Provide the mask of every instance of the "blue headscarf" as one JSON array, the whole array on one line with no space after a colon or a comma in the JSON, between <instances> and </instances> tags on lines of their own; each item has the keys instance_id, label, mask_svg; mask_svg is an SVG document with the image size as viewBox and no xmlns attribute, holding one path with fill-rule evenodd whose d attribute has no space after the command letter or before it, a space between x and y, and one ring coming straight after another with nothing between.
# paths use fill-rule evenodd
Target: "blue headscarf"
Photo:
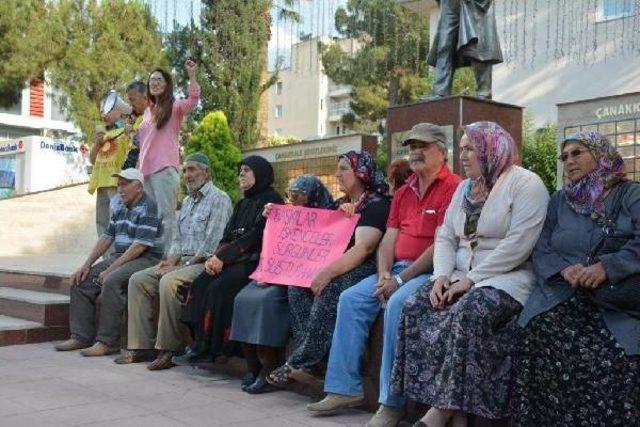
<instances>
[{"instance_id":1,"label":"blue headscarf","mask_svg":"<svg viewBox=\"0 0 640 427\"><path fill-rule=\"evenodd\" d=\"M333 199L327 188L324 185L316 176L309 174L303 174L294 179L290 186L290 191L300 192L306 194L307 200L305 207L328 209L332 207L334 203Z\"/></svg>"}]
</instances>

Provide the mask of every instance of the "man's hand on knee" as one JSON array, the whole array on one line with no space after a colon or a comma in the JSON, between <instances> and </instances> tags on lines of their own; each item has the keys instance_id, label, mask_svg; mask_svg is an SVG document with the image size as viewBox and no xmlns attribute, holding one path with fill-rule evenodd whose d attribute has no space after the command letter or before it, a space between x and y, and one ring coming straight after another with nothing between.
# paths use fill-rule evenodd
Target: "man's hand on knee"
<instances>
[{"instance_id":1,"label":"man's hand on knee","mask_svg":"<svg viewBox=\"0 0 640 427\"><path fill-rule=\"evenodd\" d=\"M71 283L72 287L78 285L85 280L88 275L90 271L90 267L84 265L78 269L72 276L72 280Z\"/></svg>"}]
</instances>

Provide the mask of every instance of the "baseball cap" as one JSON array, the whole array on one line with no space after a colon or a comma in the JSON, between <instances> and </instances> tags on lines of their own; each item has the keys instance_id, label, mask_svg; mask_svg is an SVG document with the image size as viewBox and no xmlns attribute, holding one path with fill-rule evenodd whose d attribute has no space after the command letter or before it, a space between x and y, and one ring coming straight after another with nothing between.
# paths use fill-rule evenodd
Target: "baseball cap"
<instances>
[{"instance_id":1,"label":"baseball cap","mask_svg":"<svg viewBox=\"0 0 640 427\"><path fill-rule=\"evenodd\" d=\"M128 181L132 181L136 180L143 184L144 184L144 177L142 173L137 169L133 168L129 168L123 170L119 173L112 174L112 177L116 178L117 177L122 178Z\"/></svg>"},{"instance_id":2,"label":"baseball cap","mask_svg":"<svg viewBox=\"0 0 640 427\"><path fill-rule=\"evenodd\" d=\"M415 125L405 137L401 145L406 146L412 141L433 142L440 144L443 149L446 149L446 145L448 141L446 136L440 126L431 123L424 122Z\"/></svg>"}]
</instances>

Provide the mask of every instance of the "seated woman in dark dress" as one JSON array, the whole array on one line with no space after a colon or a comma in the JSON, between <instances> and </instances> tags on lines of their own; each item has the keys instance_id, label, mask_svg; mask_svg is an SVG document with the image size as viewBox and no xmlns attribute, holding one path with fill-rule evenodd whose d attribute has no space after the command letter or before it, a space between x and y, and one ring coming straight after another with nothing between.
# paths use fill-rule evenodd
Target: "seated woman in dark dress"
<instances>
[{"instance_id":1,"label":"seated woman in dark dress","mask_svg":"<svg viewBox=\"0 0 640 427\"><path fill-rule=\"evenodd\" d=\"M337 201L337 206L345 204L355 207L355 211L361 215L347 250L342 256L319 273L313 281L310 289L295 287L289 287L289 303L294 339L293 351L286 363L271 373L266 380L273 385L280 386L294 380L305 382L315 382L320 366L328 356L337 314L337 303L341 292L376 272L375 251L386 228L386 223L390 208L390 200L386 195L388 188L381 173L377 168L373 159L367 152L357 153L352 151L339 157L337 177L340 190L345 193L344 197Z\"/></svg>"},{"instance_id":2,"label":"seated woman in dark dress","mask_svg":"<svg viewBox=\"0 0 640 427\"><path fill-rule=\"evenodd\" d=\"M262 214L266 203L283 203L283 199L272 187L274 177L271 163L259 156L249 156L239 163L239 183L245 197L237 202L215 255L208 259L205 264L205 270L192 284L183 315L183 321L190 327L195 341L187 353L173 358L173 363L182 364L213 362L218 355L233 355L238 353L238 347L228 340L233 313L233 302L237 294L249 281L249 276L256 268L261 248L262 234L266 221Z\"/></svg>"},{"instance_id":3,"label":"seated woman in dark dress","mask_svg":"<svg viewBox=\"0 0 640 427\"><path fill-rule=\"evenodd\" d=\"M290 335L288 287L252 281L235 298L233 319L230 339L240 342L247 364L248 374L243 380L242 389L251 394L265 393L274 389L266 380L266 375L279 366L284 360L284 350ZM334 204L333 198L327 189L318 178L312 175L302 175L292 180L289 189L289 199L292 205L326 209L332 208ZM267 203L263 216L267 217L272 205Z\"/></svg>"},{"instance_id":4,"label":"seated woman in dark dress","mask_svg":"<svg viewBox=\"0 0 640 427\"><path fill-rule=\"evenodd\" d=\"M522 312L519 323L524 326L524 339L516 369L516 396L514 408L514 426L640 426L640 319L626 312L600 308L592 300L592 290L613 284L640 273L640 184L626 181L624 161L611 143L602 134L591 132L571 135L562 144L560 156L568 182L552 196L543 230L533 253L533 264L537 279L533 291ZM613 226L616 235L628 235L611 252L597 256L588 264L587 257L603 235L603 218L611 218L616 205L620 207L617 220ZM621 203L613 203L618 197Z\"/></svg>"}]
</instances>

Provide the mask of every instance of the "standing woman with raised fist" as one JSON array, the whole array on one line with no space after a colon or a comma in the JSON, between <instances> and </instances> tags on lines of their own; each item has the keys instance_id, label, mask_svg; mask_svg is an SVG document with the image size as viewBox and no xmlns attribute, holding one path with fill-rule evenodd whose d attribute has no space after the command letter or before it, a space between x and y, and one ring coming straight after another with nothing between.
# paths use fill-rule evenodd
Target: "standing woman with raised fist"
<instances>
[{"instance_id":1,"label":"standing woman with raised fist","mask_svg":"<svg viewBox=\"0 0 640 427\"><path fill-rule=\"evenodd\" d=\"M140 155L138 163L139 170L143 173L145 181L145 189L156 202L163 218L165 248L169 248L175 225L175 214L179 184L179 174L178 169L180 164L179 143L179 135L180 125L185 115L192 111L198 104L200 96L200 88L195 78L197 65L193 60L187 60L184 66L189 78L188 91L188 98L176 100L174 96L174 86L171 73L161 68L157 68L150 73L147 84L147 93L150 104L144 113L144 118L139 130L140 148Z\"/></svg>"}]
</instances>

